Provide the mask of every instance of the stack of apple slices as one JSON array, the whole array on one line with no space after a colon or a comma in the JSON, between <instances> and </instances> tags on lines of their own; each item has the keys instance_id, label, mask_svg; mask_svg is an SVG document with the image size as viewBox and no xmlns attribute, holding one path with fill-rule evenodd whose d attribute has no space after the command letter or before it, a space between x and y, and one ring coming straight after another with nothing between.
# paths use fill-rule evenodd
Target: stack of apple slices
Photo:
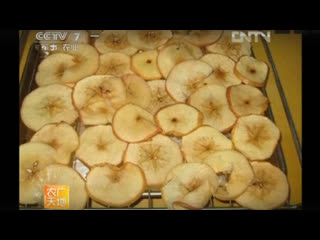
<instances>
[{"instance_id":1,"label":"stack of apple slices","mask_svg":"<svg viewBox=\"0 0 320 240\"><path fill-rule=\"evenodd\" d=\"M39 87L26 96L21 107L21 119L28 128L35 132L30 142L20 145L20 204L43 204L43 184L65 184L70 186L70 209L84 209L89 197L102 206L117 207L126 207L135 205L145 190L161 191L168 209L201 209L207 206L209 199L213 197L221 201L235 201L242 206L252 209L271 209L281 206L287 200L289 189L286 177L279 169L268 162L280 140L280 132L276 125L264 115L270 103L259 88L265 86L269 70L268 64L252 57L250 42L233 43L231 38L232 32L219 30L103 30L95 41L89 41L87 31L80 31L81 37L77 42L72 31L68 32L71 36L66 43L78 43L78 50L63 51L60 44L56 52L50 51L45 59L38 66L35 81ZM80 177L77 170L71 168L73 156L87 169ZM75 132L75 122L82 129Z\"/></svg>"}]
</instances>

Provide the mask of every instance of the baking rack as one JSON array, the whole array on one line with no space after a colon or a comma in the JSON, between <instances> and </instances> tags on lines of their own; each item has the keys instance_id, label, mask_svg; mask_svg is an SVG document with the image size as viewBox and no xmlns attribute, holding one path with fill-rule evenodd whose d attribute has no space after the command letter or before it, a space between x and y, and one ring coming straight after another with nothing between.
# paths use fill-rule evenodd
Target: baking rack
<instances>
[{"instance_id":1,"label":"baking rack","mask_svg":"<svg viewBox=\"0 0 320 240\"><path fill-rule=\"evenodd\" d=\"M19 98L20 96L20 106L21 108L22 101L27 94L37 87L35 81L35 76L38 65L44 56L41 53L41 47L39 43L35 42L31 46L20 85ZM99 208L93 208L91 198L88 202L85 210L105 210L128 209L134 209L138 210L145 209L154 209L165 210L165 207L155 208L153 206L153 199L161 199L161 191L154 191L146 190L136 202L125 208L115 208L111 207ZM278 167L287 175L287 167L281 144L280 142L277 146L275 151L269 161L273 164ZM212 196L204 210L244 210L247 208L240 207L233 201L222 202L227 204L229 207L218 207L214 205L215 200ZM27 128L20 119L20 144L27 142L33 134L33 132ZM280 79L277 73L275 65L268 45L266 41L262 41L265 50L273 70L274 78L278 81L277 86L281 85ZM88 169L80 172L75 163L82 163L73 156L72 159L72 167L76 169L85 180ZM289 198L290 200L290 195L284 206L278 209L288 210L301 208L301 204L294 205L290 205ZM289 123L290 123L291 131L295 131L294 125L292 119L288 105L283 103L286 112ZM42 207L33 205L20 205L20 209L25 210L42 210ZM138 208L134 207L143 199L148 199L148 207L144 208ZM269 105L266 112L267 117L274 122L274 116L270 105ZM79 134L82 132L83 128L80 121L76 121L75 128ZM295 144L300 158L301 156L301 149L299 144ZM286 103L285 96L283 91L279 91L281 98ZM297 136L297 134L292 133L294 141L299 143ZM268 98L267 93L265 88L260 88L264 95ZM95 38L100 35L92 35L91 37ZM253 57L255 57L253 50L252 52Z\"/></svg>"}]
</instances>

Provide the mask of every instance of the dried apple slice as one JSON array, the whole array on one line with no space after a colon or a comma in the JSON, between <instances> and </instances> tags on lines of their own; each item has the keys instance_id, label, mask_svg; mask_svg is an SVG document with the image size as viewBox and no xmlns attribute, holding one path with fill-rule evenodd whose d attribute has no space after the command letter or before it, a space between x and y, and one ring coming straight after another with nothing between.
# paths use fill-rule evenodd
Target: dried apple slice
<instances>
[{"instance_id":1,"label":"dried apple slice","mask_svg":"<svg viewBox=\"0 0 320 240\"><path fill-rule=\"evenodd\" d=\"M194 59L198 59L203 56L203 53L200 47L194 45L185 40L184 36L183 35L175 34L172 38L167 41L165 45L160 46L158 49L161 50L165 47L166 47L173 44L183 47L183 49L186 49L191 55Z\"/></svg>"},{"instance_id":2,"label":"dried apple slice","mask_svg":"<svg viewBox=\"0 0 320 240\"><path fill-rule=\"evenodd\" d=\"M166 88L171 97L176 101L181 102L185 102L188 97L194 92L198 89L204 86L209 84L205 79L212 73L212 69L209 64L199 60L188 60L176 65L171 71L167 79L166 84Z\"/></svg>"},{"instance_id":3,"label":"dried apple slice","mask_svg":"<svg viewBox=\"0 0 320 240\"><path fill-rule=\"evenodd\" d=\"M150 189L159 189L162 185L169 171L174 167L179 164L183 162L182 155L178 144L173 141L168 137L159 134L155 136L149 141L138 143L133 143L129 145L124 157L124 162L130 162L135 164L139 166L143 170L146 177L147 185Z\"/></svg>"},{"instance_id":4,"label":"dried apple slice","mask_svg":"<svg viewBox=\"0 0 320 240\"><path fill-rule=\"evenodd\" d=\"M284 173L278 168L267 162L253 162L251 164L255 175L254 179L245 192L236 198L236 202L245 207L256 210L269 210L277 208L283 205L288 198L289 192L289 187L287 179Z\"/></svg>"},{"instance_id":5,"label":"dried apple slice","mask_svg":"<svg viewBox=\"0 0 320 240\"><path fill-rule=\"evenodd\" d=\"M98 69L99 65L99 55L95 48L88 44L77 44L77 49L70 49L67 51L58 49L55 53L66 53L72 56L72 60L74 64L72 66L66 65L64 61L59 66L56 71L57 75L61 76L60 80L65 84L70 83L75 83L84 78L93 74L95 74Z\"/></svg>"},{"instance_id":6,"label":"dried apple slice","mask_svg":"<svg viewBox=\"0 0 320 240\"><path fill-rule=\"evenodd\" d=\"M209 126L202 126L187 135L182 137L181 149L184 155L185 160L188 162L202 162L211 156L214 152L224 150L228 150L232 149L232 142L225 136L216 129Z\"/></svg>"},{"instance_id":7,"label":"dried apple slice","mask_svg":"<svg viewBox=\"0 0 320 240\"><path fill-rule=\"evenodd\" d=\"M236 151L232 150L226 150L222 151L218 151L210 155L204 162L214 169L218 177L218 181L219 185L215 193L215 197L221 200L233 200L245 191L254 178L254 174L251 166L247 159L240 153Z\"/></svg>"},{"instance_id":8,"label":"dried apple slice","mask_svg":"<svg viewBox=\"0 0 320 240\"><path fill-rule=\"evenodd\" d=\"M246 55L250 56L251 54L251 44L247 41L244 39L243 43L233 42L232 39L232 31L230 30L224 30L224 31L220 39L216 42L212 44L207 46L206 49L208 52L221 54L225 55L229 57L235 61L237 61L241 56Z\"/></svg>"},{"instance_id":9,"label":"dried apple slice","mask_svg":"<svg viewBox=\"0 0 320 240\"><path fill-rule=\"evenodd\" d=\"M166 90L166 80L153 80L147 82L151 90L151 99L148 106L147 105L146 110L153 114L157 112L159 109L172 104L176 102L168 95L168 94Z\"/></svg>"},{"instance_id":10,"label":"dried apple slice","mask_svg":"<svg viewBox=\"0 0 320 240\"><path fill-rule=\"evenodd\" d=\"M162 75L166 78L168 77L169 73L174 66L186 60L194 59L192 53L188 47L184 44L180 43L176 44L172 44L161 49L158 56L157 61L159 69Z\"/></svg>"},{"instance_id":11,"label":"dried apple slice","mask_svg":"<svg viewBox=\"0 0 320 240\"><path fill-rule=\"evenodd\" d=\"M44 196L43 198L44 190L44 184L55 185L65 185L69 186L69 206L68 210L80 210L85 208L88 200L88 195L86 191L84 179L80 175L77 171L70 167L60 164L53 164L46 167L39 172L39 175L41 179L42 191L42 198L41 205L44 205Z\"/></svg>"},{"instance_id":12,"label":"dried apple slice","mask_svg":"<svg viewBox=\"0 0 320 240\"><path fill-rule=\"evenodd\" d=\"M100 56L100 60L99 67L96 73L96 75L112 75L117 77L121 77L124 75L133 72L130 70L131 64L131 60L129 56L125 54L121 53L117 53L111 52L112 53L108 53L101 55Z\"/></svg>"},{"instance_id":13,"label":"dried apple slice","mask_svg":"<svg viewBox=\"0 0 320 240\"><path fill-rule=\"evenodd\" d=\"M140 106L143 108L145 108L149 106L151 99L151 90L149 86L145 80L141 78L134 74L128 74L124 75L122 79L123 79L126 90L126 97L127 103L132 103Z\"/></svg>"},{"instance_id":14,"label":"dried apple slice","mask_svg":"<svg viewBox=\"0 0 320 240\"><path fill-rule=\"evenodd\" d=\"M233 129L231 138L235 148L248 158L250 160L265 160L271 157L275 149L280 138L280 132L276 125L270 120L266 117L258 115L251 115L238 118L238 119Z\"/></svg>"},{"instance_id":15,"label":"dried apple slice","mask_svg":"<svg viewBox=\"0 0 320 240\"><path fill-rule=\"evenodd\" d=\"M221 36L223 32L223 30L190 30L186 33L185 38L186 40L193 44L197 46L205 46L213 43L217 41Z\"/></svg>"},{"instance_id":16,"label":"dried apple slice","mask_svg":"<svg viewBox=\"0 0 320 240\"><path fill-rule=\"evenodd\" d=\"M58 84L54 84L46 86L40 87L34 90L25 97L22 104L21 109L21 118L23 122L26 126L34 131L38 130L45 125L50 123L54 123L65 122L71 125L78 118L78 114L72 103L71 93L72 95L72 89L66 86Z\"/></svg>"},{"instance_id":17,"label":"dried apple slice","mask_svg":"<svg viewBox=\"0 0 320 240\"><path fill-rule=\"evenodd\" d=\"M94 46L96 47L99 52L103 54L111 52L117 52L126 54L130 56L136 53L138 49L132 46L128 41L127 32L129 31L125 30L105 30L100 33L100 34L99 38L95 41Z\"/></svg>"},{"instance_id":18,"label":"dried apple slice","mask_svg":"<svg viewBox=\"0 0 320 240\"><path fill-rule=\"evenodd\" d=\"M227 96L230 107L234 114L238 117L253 114L259 115L263 115L266 110L267 110L269 102L267 98L263 94L260 90L256 88L249 85L240 84L236 86L232 86L227 89Z\"/></svg>"},{"instance_id":19,"label":"dried apple slice","mask_svg":"<svg viewBox=\"0 0 320 240\"><path fill-rule=\"evenodd\" d=\"M215 192L218 186L218 178L213 169L207 165L202 163L187 163L185 164L181 164L173 168L169 173L161 190L162 192L162 197L169 209L175 209L181 207L189 209L200 209L204 207L208 202L210 198Z\"/></svg>"},{"instance_id":20,"label":"dried apple slice","mask_svg":"<svg viewBox=\"0 0 320 240\"><path fill-rule=\"evenodd\" d=\"M71 125L64 123L57 123L55 124L49 124L44 126L32 136L30 142L39 142L47 144L51 146L56 149L57 155L57 163L66 164L70 164L71 159L71 155L77 148L79 144L79 138L77 133Z\"/></svg>"},{"instance_id":21,"label":"dried apple slice","mask_svg":"<svg viewBox=\"0 0 320 240\"><path fill-rule=\"evenodd\" d=\"M177 136L179 137L187 134L192 131L198 127L202 124L202 113L195 108L186 104L179 103L169 106L165 107L159 110L155 115L155 120L157 124L161 129L163 134L173 136Z\"/></svg>"},{"instance_id":22,"label":"dried apple slice","mask_svg":"<svg viewBox=\"0 0 320 240\"><path fill-rule=\"evenodd\" d=\"M155 49L160 46L166 43L172 36L172 34L170 30L131 30L129 31L128 32L128 39L129 43L139 49L146 50L150 50Z\"/></svg>"},{"instance_id":23,"label":"dried apple slice","mask_svg":"<svg viewBox=\"0 0 320 240\"><path fill-rule=\"evenodd\" d=\"M117 207L124 207L128 206L138 200L142 194L145 190L146 186L146 182L144 174L142 170L137 166L131 163L126 163L120 167L115 166L110 164L104 164L93 167L90 171L87 176L86 188L90 197L94 200L106 206Z\"/></svg>"},{"instance_id":24,"label":"dried apple slice","mask_svg":"<svg viewBox=\"0 0 320 240\"><path fill-rule=\"evenodd\" d=\"M75 65L74 58L74 57L68 54L64 53L55 53L47 57L39 64L37 74L36 72L35 80L38 86L44 86L57 83L63 84L66 79L65 74L66 74L65 70L70 68Z\"/></svg>"},{"instance_id":25,"label":"dried apple slice","mask_svg":"<svg viewBox=\"0 0 320 240\"><path fill-rule=\"evenodd\" d=\"M234 71L237 77L238 76L244 83L257 87L263 87L265 84L268 74L269 68L267 64L265 62L261 61L249 56L242 56L236 64Z\"/></svg>"},{"instance_id":26,"label":"dried apple slice","mask_svg":"<svg viewBox=\"0 0 320 240\"><path fill-rule=\"evenodd\" d=\"M142 108L136 105L129 103L118 109L114 115L112 123L113 128L115 135L124 141L129 142L138 142L146 140L152 137L157 134L160 130L156 125L152 115L148 112Z\"/></svg>"},{"instance_id":27,"label":"dried apple slice","mask_svg":"<svg viewBox=\"0 0 320 240\"><path fill-rule=\"evenodd\" d=\"M19 150L19 200L20 204L36 204L40 202L42 198L43 190L41 186L41 179L39 176L39 171L44 168L48 165L56 162L56 150L52 147L46 144L42 143L28 143L20 145Z\"/></svg>"},{"instance_id":28,"label":"dried apple slice","mask_svg":"<svg viewBox=\"0 0 320 240\"><path fill-rule=\"evenodd\" d=\"M211 126L222 132L228 132L233 126L235 124L236 118L232 111L230 110L226 95L226 88L219 85L213 84L201 88L192 94L188 100L188 103L193 106L200 110L203 114L203 123Z\"/></svg>"},{"instance_id":29,"label":"dried apple slice","mask_svg":"<svg viewBox=\"0 0 320 240\"><path fill-rule=\"evenodd\" d=\"M224 86L224 87L228 87L234 85L240 84L242 82L234 73L235 62L233 60L226 56L219 54L207 54L201 58L201 60L207 63L213 68L213 73L207 78L212 78L212 83Z\"/></svg>"},{"instance_id":30,"label":"dried apple slice","mask_svg":"<svg viewBox=\"0 0 320 240\"><path fill-rule=\"evenodd\" d=\"M86 125L93 125L111 123L113 115L116 109L120 107L126 103L126 92L124 84L121 79L110 75L94 75L86 78L78 82L74 88L73 95L73 101L75 106L79 111L82 122Z\"/></svg>"},{"instance_id":31,"label":"dried apple slice","mask_svg":"<svg viewBox=\"0 0 320 240\"><path fill-rule=\"evenodd\" d=\"M122 157L125 150L128 144L120 140L113 134L112 127L109 125L100 125L87 128L83 132L80 137L80 143L79 147L76 152L76 157L78 157L86 166L91 167L98 164L105 163L109 163L115 165L119 165L122 161Z\"/></svg>"},{"instance_id":32,"label":"dried apple slice","mask_svg":"<svg viewBox=\"0 0 320 240\"><path fill-rule=\"evenodd\" d=\"M158 52L155 50L149 50L151 51L146 51L139 53L138 53L132 57L132 64L131 66L133 71L144 79L147 80L153 80L160 79L162 76L159 70L157 63Z\"/></svg>"}]
</instances>

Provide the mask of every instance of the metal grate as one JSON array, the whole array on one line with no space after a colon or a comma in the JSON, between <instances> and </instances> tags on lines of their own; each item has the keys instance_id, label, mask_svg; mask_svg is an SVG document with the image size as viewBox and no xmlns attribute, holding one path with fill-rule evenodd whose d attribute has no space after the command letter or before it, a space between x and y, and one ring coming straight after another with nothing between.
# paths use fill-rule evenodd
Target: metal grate
<instances>
[{"instance_id":1,"label":"metal grate","mask_svg":"<svg viewBox=\"0 0 320 240\"><path fill-rule=\"evenodd\" d=\"M41 55L40 46L38 43L35 43L31 46L20 85L20 107L22 102L22 101L27 94L37 87L35 83L35 76L37 67L40 62L44 57L44 55ZM123 209L168 209L164 207L162 208L154 208L153 203L153 199L161 199L161 191L152 191L148 190L142 194L141 198L137 201L131 205ZM278 144L276 150L270 160L271 163L278 167L287 175L287 170L286 163L281 145L282 144ZM204 209L209 210L242 210L247 208L239 207L234 201L222 202L227 204L229 207L218 207L214 205L215 200L213 196ZM34 133L23 124L20 119L20 144L27 142ZM85 179L88 169L83 168L82 170L79 170L79 166L76 164L81 164L81 162L73 156L72 159L72 167L76 169L81 175ZM101 210L108 209L121 209L108 207L104 208L93 208L91 198L88 202L85 210L92 210L97 209ZM289 202L290 196L285 205L279 209L296 209L301 207L301 205L290 205ZM148 203L148 208L134 208L142 199L147 199ZM20 205L20 209L28 210L31 209L43 209L42 207L33 205ZM78 120L74 126L78 134L82 132L84 128ZM274 118L270 104L265 114L274 122ZM262 91L267 98L267 93L264 87Z\"/></svg>"}]
</instances>

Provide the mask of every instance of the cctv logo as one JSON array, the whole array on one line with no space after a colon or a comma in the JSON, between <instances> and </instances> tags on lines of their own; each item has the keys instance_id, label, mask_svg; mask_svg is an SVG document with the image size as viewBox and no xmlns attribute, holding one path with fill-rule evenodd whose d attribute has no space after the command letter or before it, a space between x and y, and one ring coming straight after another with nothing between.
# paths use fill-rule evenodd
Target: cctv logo
<instances>
[{"instance_id":1,"label":"cctv logo","mask_svg":"<svg viewBox=\"0 0 320 240\"><path fill-rule=\"evenodd\" d=\"M36 35L36 39L39 40L45 40L50 41L54 40L55 41L59 39L60 40L64 41L66 39L67 33L68 32L44 32L46 33L42 32L38 32Z\"/></svg>"},{"instance_id":2,"label":"cctv logo","mask_svg":"<svg viewBox=\"0 0 320 240\"><path fill-rule=\"evenodd\" d=\"M247 42L251 42L252 40L252 36L254 36L254 41L257 42L258 42L258 36L260 36L266 40L268 42L270 42L271 35L269 31L265 35L263 32L259 31L248 31L248 34L244 33L245 32L236 31L232 31L232 42L242 43L245 39Z\"/></svg>"}]
</instances>

